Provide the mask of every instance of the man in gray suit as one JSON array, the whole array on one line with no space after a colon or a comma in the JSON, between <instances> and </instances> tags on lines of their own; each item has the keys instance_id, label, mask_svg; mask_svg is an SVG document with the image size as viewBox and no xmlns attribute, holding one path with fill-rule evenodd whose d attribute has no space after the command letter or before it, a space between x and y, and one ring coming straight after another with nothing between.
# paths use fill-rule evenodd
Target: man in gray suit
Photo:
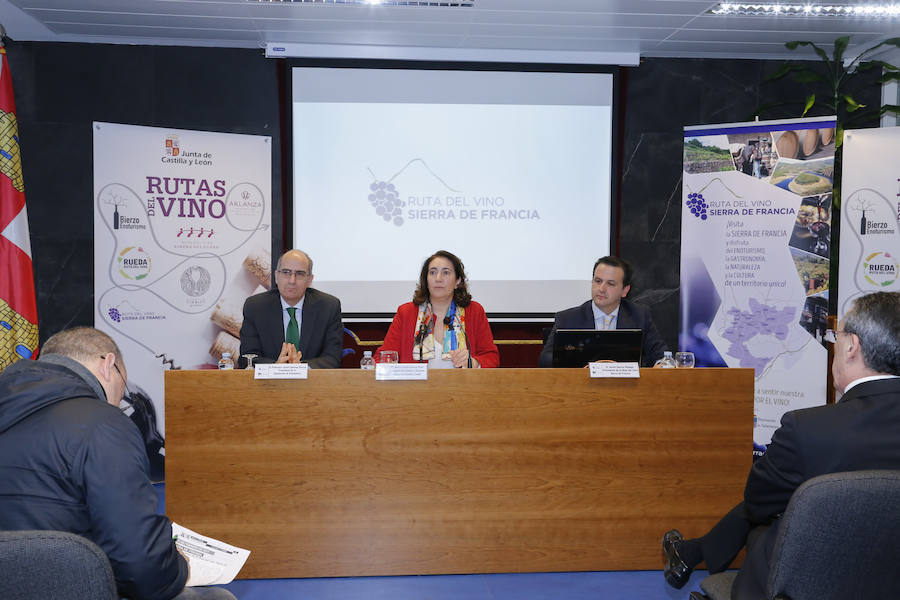
<instances>
[{"instance_id":1,"label":"man in gray suit","mask_svg":"<svg viewBox=\"0 0 900 600\"><path fill-rule=\"evenodd\" d=\"M552 363L555 332L559 329L639 329L643 330L642 347L642 366L652 366L662 357L666 347L652 320L649 309L645 306L628 301L624 298L629 292L633 274L631 266L625 261L617 257L608 256L598 259L594 266L592 281L592 299L578 306L556 313L553 327L543 347L539 360L539 367L551 367Z\"/></svg>"},{"instance_id":2,"label":"man in gray suit","mask_svg":"<svg viewBox=\"0 0 900 600\"><path fill-rule=\"evenodd\" d=\"M704 561L712 574L726 570L742 548L747 547L746 558L732 588L731 599L750 600L764 597L770 559L779 529L779 520L795 490L807 480L823 474L870 469L900 469L900 296L899 292L878 292L857 298L834 332L829 330L826 340L835 345L831 369L835 388L843 394L838 403L786 412L765 453L753 463L745 485L744 500L723 517L712 529L700 538L684 539L679 530L669 530L663 536L664 572L667 583L677 588L684 586L694 568Z\"/></svg>"},{"instance_id":3,"label":"man in gray suit","mask_svg":"<svg viewBox=\"0 0 900 600\"><path fill-rule=\"evenodd\" d=\"M257 362L306 362L312 368L336 368L340 366L343 342L340 301L336 297L309 287L313 280L312 260L304 251L290 250L281 256L277 264L275 274L276 288L247 298L243 308L243 322L240 333L240 354L257 354Z\"/></svg>"}]
</instances>

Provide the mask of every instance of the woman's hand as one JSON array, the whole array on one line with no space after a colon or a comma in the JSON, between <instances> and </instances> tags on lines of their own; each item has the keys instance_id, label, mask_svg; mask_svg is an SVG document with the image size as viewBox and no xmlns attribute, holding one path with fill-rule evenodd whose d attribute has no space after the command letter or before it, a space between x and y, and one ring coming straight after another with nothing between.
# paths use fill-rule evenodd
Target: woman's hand
<instances>
[{"instance_id":1,"label":"woman's hand","mask_svg":"<svg viewBox=\"0 0 900 600\"><path fill-rule=\"evenodd\" d=\"M468 368L468 364L470 355L468 349L459 349L450 351L450 357L455 368ZM480 365L476 359L472 358L472 368L480 368Z\"/></svg>"}]
</instances>

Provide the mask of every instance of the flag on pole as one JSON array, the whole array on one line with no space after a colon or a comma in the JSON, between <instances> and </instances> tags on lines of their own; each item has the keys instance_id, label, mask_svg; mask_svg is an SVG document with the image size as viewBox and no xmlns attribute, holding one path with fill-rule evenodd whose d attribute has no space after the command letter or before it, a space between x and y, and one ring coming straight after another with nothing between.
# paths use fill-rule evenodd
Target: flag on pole
<instances>
[{"instance_id":1,"label":"flag on pole","mask_svg":"<svg viewBox=\"0 0 900 600\"><path fill-rule=\"evenodd\" d=\"M5 49L0 41L0 131L0 372L19 359L36 357L38 341L37 311L29 234L13 90Z\"/></svg>"}]
</instances>

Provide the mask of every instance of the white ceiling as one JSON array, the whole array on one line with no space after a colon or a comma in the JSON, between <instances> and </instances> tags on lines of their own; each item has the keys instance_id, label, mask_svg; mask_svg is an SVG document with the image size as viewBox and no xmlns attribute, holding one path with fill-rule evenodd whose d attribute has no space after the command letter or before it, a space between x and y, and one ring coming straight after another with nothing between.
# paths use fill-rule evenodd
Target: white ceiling
<instances>
[{"instance_id":1,"label":"white ceiling","mask_svg":"<svg viewBox=\"0 0 900 600\"><path fill-rule=\"evenodd\" d=\"M0 0L0 20L11 38L18 41L64 41L164 45L182 45L253 48L275 45L292 46L308 56L354 56L537 61L635 63L638 56L746 58L800 58L811 54L786 51L784 41L809 40L829 48L835 37L851 35L850 53L899 34L900 19L868 20L852 17L821 18L716 16L705 14L717 2L684 0L475 0L475 7L434 7L275 3L246 0Z\"/></svg>"}]
</instances>

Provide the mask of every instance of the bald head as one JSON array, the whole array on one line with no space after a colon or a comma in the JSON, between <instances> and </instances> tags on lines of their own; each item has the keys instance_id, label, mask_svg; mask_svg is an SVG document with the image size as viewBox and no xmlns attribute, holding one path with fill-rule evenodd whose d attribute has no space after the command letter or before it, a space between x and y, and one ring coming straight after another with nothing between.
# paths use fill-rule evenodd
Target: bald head
<instances>
[{"instance_id":1,"label":"bald head","mask_svg":"<svg viewBox=\"0 0 900 600\"><path fill-rule=\"evenodd\" d=\"M84 364L102 355L113 353L119 363L123 363L121 352L116 344L109 335L97 329L89 327L78 327L62 331L50 337L41 348L42 352L63 355L73 359Z\"/></svg>"},{"instance_id":2,"label":"bald head","mask_svg":"<svg viewBox=\"0 0 900 600\"><path fill-rule=\"evenodd\" d=\"M279 259L276 266L276 270L282 268L282 262L287 258L291 258L297 260L304 260L307 264L307 272L311 274L313 271L313 261L306 252L298 249L291 249L283 254Z\"/></svg>"},{"instance_id":3,"label":"bald head","mask_svg":"<svg viewBox=\"0 0 900 600\"><path fill-rule=\"evenodd\" d=\"M127 373L120 349L110 336L98 329L87 327L76 327L58 333L50 337L41 348L42 354L57 354L73 359L89 370L97 379L105 393L109 404L118 405L126 392L127 382Z\"/></svg>"}]
</instances>

